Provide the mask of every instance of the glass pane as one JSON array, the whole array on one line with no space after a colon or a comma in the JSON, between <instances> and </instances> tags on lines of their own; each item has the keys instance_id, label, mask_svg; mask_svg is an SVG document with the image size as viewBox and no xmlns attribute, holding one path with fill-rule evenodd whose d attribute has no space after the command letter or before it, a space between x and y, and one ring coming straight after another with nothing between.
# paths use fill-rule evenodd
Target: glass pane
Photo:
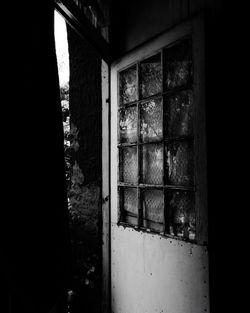
<instances>
[{"instance_id":1,"label":"glass pane","mask_svg":"<svg viewBox=\"0 0 250 313\"><path fill-rule=\"evenodd\" d=\"M147 102L141 104L140 109L140 119L141 117L140 125L140 129L141 137L142 141L146 142L159 140L162 139L163 134L162 127L162 118L163 120L162 111L162 98L158 99L154 99Z\"/></svg>"},{"instance_id":2,"label":"glass pane","mask_svg":"<svg viewBox=\"0 0 250 313\"><path fill-rule=\"evenodd\" d=\"M190 89L190 91L183 91L170 97L166 99L167 110L166 108L167 114L167 118L166 116L167 121L166 125L167 125L166 133L168 137L192 135L193 133L193 93Z\"/></svg>"},{"instance_id":3,"label":"glass pane","mask_svg":"<svg viewBox=\"0 0 250 313\"><path fill-rule=\"evenodd\" d=\"M137 226L138 224L138 218L133 216L127 215L125 215L123 221L123 222L128 224L130 225Z\"/></svg>"},{"instance_id":4,"label":"glass pane","mask_svg":"<svg viewBox=\"0 0 250 313\"><path fill-rule=\"evenodd\" d=\"M121 169L120 167L121 173L121 180L122 182L131 183L137 183L137 147L128 147L124 148L121 148L120 152L121 154L120 158L121 164Z\"/></svg>"},{"instance_id":5,"label":"glass pane","mask_svg":"<svg viewBox=\"0 0 250 313\"><path fill-rule=\"evenodd\" d=\"M122 207L123 208L119 208L122 210L122 221L131 225L137 225L138 223L137 215L138 213L137 193L137 189L135 188L120 187L120 196L122 201L120 203Z\"/></svg>"},{"instance_id":6,"label":"glass pane","mask_svg":"<svg viewBox=\"0 0 250 313\"><path fill-rule=\"evenodd\" d=\"M155 145L147 144L149 145L144 145L142 149L142 182L146 184L162 184L163 182L163 150L162 145Z\"/></svg>"},{"instance_id":7,"label":"glass pane","mask_svg":"<svg viewBox=\"0 0 250 313\"><path fill-rule=\"evenodd\" d=\"M159 223L164 223L164 203L163 192L162 190L154 189L147 189L143 191L143 219L148 220Z\"/></svg>"},{"instance_id":8,"label":"glass pane","mask_svg":"<svg viewBox=\"0 0 250 313\"><path fill-rule=\"evenodd\" d=\"M158 54L140 63L140 94L142 98L144 98L160 93L162 90L162 81L161 60L161 54Z\"/></svg>"},{"instance_id":9,"label":"glass pane","mask_svg":"<svg viewBox=\"0 0 250 313\"><path fill-rule=\"evenodd\" d=\"M165 79L164 79L167 90L168 89L185 85L191 80L193 74L192 71L192 49L191 40L186 40L172 47L165 50Z\"/></svg>"},{"instance_id":10,"label":"glass pane","mask_svg":"<svg viewBox=\"0 0 250 313\"><path fill-rule=\"evenodd\" d=\"M137 189L135 188L124 188L123 191L124 206L123 208L127 213L131 213L133 215L137 215L138 211L137 194Z\"/></svg>"},{"instance_id":11,"label":"glass pane","mask_svg":"<svg viewBox=\"0 0 250 313\"><path fill-rule=\"evenodd\" d=\"M166 144L166 154L167 162L166 162L168 177L168 184L187 186L192 186L194 182L194 169L193 146L193 142L187 142L177 141L179 142L174 142Z\"/></svg>"},{"instance_id":12,"label":"glass pane","mask_svg":"<svg viewBox=\"0 0 250 313\"><path fill-rule=\"evenodd\" d=\"M137 108L135 107L131 107L129 108L120 110L120 119L119 123L120 135L120 142L125 143L132 142L136 142L137 140Z\"/></svg>"},{"instance_id":13,"label":"glass pane","mask_svg":"<svg viewBox=\"0 0 250 313\"><path fill-rule=\"evenodd\" d=\"M120 100L120 104L123 104L131 102L137 100L137 74L136 66L131 67L119 73L119 82Z\"/></svg>"},{"instance_id":14,"label":"glass pane","mask_svg":"<svg viewBox=\"0 0 250 313\"><path fill-rule=\"evenodd\" d=\"M170 219L170 234L173 235L186 238L193 240L195 239L196 227L195 209L194 202L194 196L192 192L180 191L173 191L169 193L169 197Z\"/></svg>"}]
</instances>

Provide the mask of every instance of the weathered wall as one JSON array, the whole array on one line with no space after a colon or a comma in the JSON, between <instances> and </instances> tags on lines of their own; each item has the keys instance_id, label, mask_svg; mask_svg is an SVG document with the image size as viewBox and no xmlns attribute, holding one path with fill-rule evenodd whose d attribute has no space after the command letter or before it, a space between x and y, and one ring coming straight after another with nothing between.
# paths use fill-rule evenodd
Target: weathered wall
<instances>
[{"instance_id":1,"label":"weathered wall","mask_svg":"<svg viewBox=\"0 0 250 313\"><path fill-rule=\"evenodd\" d=\"M71 235L73 254L73 273L74 277L73 288L76 293L75 302L73 306L72 312L84 312L88 307L88 312L100 312L101 296L101 182L101 137L101 60L92 48L70 28L68 28L68 38L70 65L69 100L70 113L71 141L71 185L69 190L71 226Z\"/></svg>"},{"instance_id":2,"label":"weathered wall","mask_svg":"<svg viewBox=\"0 0 250 313\"><path fill-rule=\"evenodd\" d=\"M130 228L119 227L114 223L112 223L112 240L113 244L112 261L112 306L113 312L120 313L125 313L129 312L142 313L194 313L209 312L208 281L208 264L207 251L205 247L194 245L177 240L146 233L136 231Z\"/></svg>"}]
</instances>

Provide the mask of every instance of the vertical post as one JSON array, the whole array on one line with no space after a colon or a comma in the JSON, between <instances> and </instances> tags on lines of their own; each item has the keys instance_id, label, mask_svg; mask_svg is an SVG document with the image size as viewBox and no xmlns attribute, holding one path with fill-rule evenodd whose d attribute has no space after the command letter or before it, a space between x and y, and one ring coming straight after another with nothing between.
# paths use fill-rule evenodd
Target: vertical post
<instances>
[{"instance_id":1,"label":"vertical post","mask_svg":"<svg viewBox=\"0 0 250 313\"><path fill-rule=\"evenodd\" d=\"M102 270L102 312L106 313L110 312L110 176L109 178L110 173L109 169L110 159L109 153L110 145L110 112L109 89L109 68L107 63L102 60L102 201L102 243L103 241L102 250L102 255L103 263Z\"/></svg>"},{"instance_id":2,"label":"vertical post","mask_svg":"<svg viewBox=\"0 0 250 313\"><path fill-rule=\"evenodd\" d=\"M206 138L205 95L205 47L204 36L205 30L204 19L204 15L200 15L195 19L193 21L193 53L194 75L194 126L195 132L194 136L195 166L195 182L196 190L195 194L196 220L196 226L197 242L201 244L207 243L208 239L208 224L207 217L208 219L207 204L207 167Z\"/></svg>"},{"instance_id":3,"label":"vertical post","mask_svg":"<svg viewBox=\"0 0 250 313\"><path fill-rule=\"evenodd\" d=\"M137 72L137 96L138 94L137 103L137 184L138 186L141 182L141 163L142 153L141 151L142 147L140 144L141 140L140 133L140 122L141 118L140 113L140 106L139 102L140 98L140 90L139 69L139 65L138 61L136 66ZM139 228L143 226L143 214L142 195L141 188L137 186L137 197L138 219L138 224L137 224Z\"/></svg>"}]
</instances>

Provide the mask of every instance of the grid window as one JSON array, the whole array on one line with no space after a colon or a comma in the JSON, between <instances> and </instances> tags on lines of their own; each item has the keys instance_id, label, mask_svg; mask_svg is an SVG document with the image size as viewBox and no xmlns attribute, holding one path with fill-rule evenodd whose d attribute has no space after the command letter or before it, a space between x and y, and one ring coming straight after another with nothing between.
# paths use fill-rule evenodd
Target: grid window
<instances>
[{"instance_id":1,"label":"grid window","mask_svg":"<svg viewBox=\"0 0 250 313\"><path fill-rule=\"evenodd\" d=\"M128 67L118 73L119 85L118 145L119 157L118 191L119 197L119 222L128 224L139 228L169 235L192 241L196 241L196 226L194 157L195 153L194 146L194 108L192 42L191 38L186 38L176 43L162 49L155 54Z\"/></svg>"}]
</instances>

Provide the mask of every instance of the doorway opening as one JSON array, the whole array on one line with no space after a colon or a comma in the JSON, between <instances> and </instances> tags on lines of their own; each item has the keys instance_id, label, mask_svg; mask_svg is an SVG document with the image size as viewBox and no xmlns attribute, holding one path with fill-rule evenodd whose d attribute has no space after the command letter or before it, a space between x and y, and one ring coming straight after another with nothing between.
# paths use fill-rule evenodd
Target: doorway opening
<instances>
[{"instance_id":1,"label":"doorway opening","mask_svg":"<svg viewBox=\"0 0 250 313\"><path fill-rule=\"evenodd\" d=\"M65 171L67 187L70 238L72 254L72 275L70 284L68 288L68 312L75 313L86 311L96 313L101 312L102 300L102 221L102 100L102 59L84 38L80 37L72 27L66 23L63 17L55 10L55 38L58 68L64 136Z\"/></svg>"}]
</instances>

